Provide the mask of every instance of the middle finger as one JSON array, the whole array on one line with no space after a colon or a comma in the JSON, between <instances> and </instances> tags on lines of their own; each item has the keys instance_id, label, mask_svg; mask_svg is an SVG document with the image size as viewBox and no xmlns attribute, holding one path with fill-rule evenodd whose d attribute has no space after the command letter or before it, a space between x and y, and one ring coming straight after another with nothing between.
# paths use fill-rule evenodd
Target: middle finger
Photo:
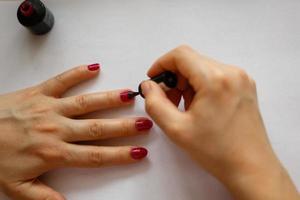
<instances>
[{"instance_id":1,"label":"middle finger","mask_svg":"<svg viewBox=\"0 0 300 200\"><path fill-rule=\"evenodd\" d=\"M142 118L122 119L103 119L81 120L69 120L68 125L70 131L63 134L63 140L67 142L73 142L104 139L119 137L130 136L137 135L145 133L152 128L153 122L146 118L140 117Z\"/></svg>"}]
</instances>

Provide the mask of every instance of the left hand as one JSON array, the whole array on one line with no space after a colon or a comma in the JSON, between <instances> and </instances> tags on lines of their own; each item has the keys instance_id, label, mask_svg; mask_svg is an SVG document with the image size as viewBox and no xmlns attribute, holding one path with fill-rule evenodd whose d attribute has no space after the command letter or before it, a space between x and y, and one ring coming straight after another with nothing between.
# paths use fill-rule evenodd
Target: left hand
<instances>
[{"instance_id":1,"label":"left hand","mask_svg":"<svg viewBox=\"0 0 300 200\"><path fill-rule=\"evenodd\" d=\"M22 90L8 94L0 95L0 189L4 191L10 198L17 200L40 200L42 199L61 200L65 199L62 195L40 182L37 177L50 170L62 167L99 167L106 165L123 164L136 162L147 156L147 150L143 148L130 146L110 147L84 145L76 144L75 142L90 140L94 140L133 135L144 133L151 128L152 122L145 118L109 119L74 119L74 117L82 115L91 112L109 108L132 105L134 101L127 96L129 90L119 90L61 98L61 97L67 90L83 81L96 77L100 73L99 64L87 66L87 65L80 66L57 76L41 84Z\"/></svg>"}]
</instances>

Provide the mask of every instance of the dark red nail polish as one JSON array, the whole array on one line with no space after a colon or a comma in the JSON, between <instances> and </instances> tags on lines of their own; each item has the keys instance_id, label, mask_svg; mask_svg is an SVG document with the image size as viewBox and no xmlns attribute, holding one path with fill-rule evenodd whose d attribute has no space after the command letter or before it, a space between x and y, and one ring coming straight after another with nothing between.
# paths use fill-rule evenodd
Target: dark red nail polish
<instances>
[{"instance_id":1,"label":"dark red nail polish","mask_svg":"<svg viewBox=\"0 0 300 200\"><path fill-rule=\"evenodd\" d=\"M100 66L100 64L98 63L94 63L96 64L92 64L88 65L88 70L92 71L96 71L99 70Z\"/></svg>"},{"instance_id":2,"label":"dark red nail polish","mask_svg":"<svg viewBox=\"0 0 300 200\"><path fill-rule=\"evenodd\" d=\"M128 90L126 91L124 91L120 93L120 97L123 102L127 102L130 101L135 98L135 95L133 95L135 92Z\"/></svg>"},{"instance_id":3,"label":"dark red nail polish","mask_svg":"<svg viewBox=\"0 0 300 200\"><path fill-rule=\"evenodd\" d=\"M141 119L137 119L135 123L135 126L138 131L143 131L151 129L153 125L153 122L150 120L146 118L139 118Z\"/></svg>"},{"instance_id":4,"label":"dark red nail polish","mask_svg":"<svg viewBox=\"0 0 300 200\"><path fill-rule=\"evenodd\" d=\"M24 16L28 17L32 15L34 11L32 3L31 3L28 1L24 1L20 6L20 11Z\"/></svg>"},{"instance_id":5,"label":"dark red nail polish","mask_svg":"<svg viewBox=\"0 0 300 200\"><path fill-rule=\"evenodd\" d=\"M132 148L130 153L132 158L136 160L139 160L147 156L148 152L147 149L140 147L134 147L136 148Z\"/></svg>"}]
</instances>

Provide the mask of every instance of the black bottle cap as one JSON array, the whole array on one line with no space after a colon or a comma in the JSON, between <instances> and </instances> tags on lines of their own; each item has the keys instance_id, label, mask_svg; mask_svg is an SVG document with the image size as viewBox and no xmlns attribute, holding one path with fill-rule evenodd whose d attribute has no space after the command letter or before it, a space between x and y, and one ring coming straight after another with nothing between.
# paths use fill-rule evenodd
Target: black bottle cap
<instances>
[{"instance_id":1,"label":"black bottle cap","mask_svg":"<svg viewBox=\"0 0 300 200\"><path fill-rule=\"evenodd\" d=\"M159 84L162 83L164 83L166 87L171 88L175 88L177 85L178 80L176 74L170 71L166 71L156 76L149 79ZM138 88L139 93L144 99L143 91L142 93L141 83Z\"/></svg>"},{"instance_id":2,"label":"black bottle cap","mask_svg":"<svg viewBox=\"0 0 300 200\"><path fill-rule=\"evenodd\" d=\"M34 11L33 6L29 1L27 1L23 2L20 6L20 12L21 12L23 16L28 17L32 15Z\"/></svg>"},{"instance_id":3,"label":"black bottle cap","mask_svg":"<svg viewBox=\"0 0 300 200\"><path fill-rule=\"evenodd\" d=\"M25 0L19 7L17 12L17 16L20 23L25 26L28 27L33 26L41 22L44 18L46 13L46 9L43 3L39 0Z\"/></svg>"},{"instance_id":4,"label":"black bottle cap","mask_svg":"<svg viewBox=\"0 0 300 200\"><path fill-rule=\"evenodd\" d=\"M176 74L170 71L165 71L167 72L162 73L163 77L163 81L167 87L171 88L175 88L177 86L177 82L178 82Z\"/></svg>"}]
</instances>

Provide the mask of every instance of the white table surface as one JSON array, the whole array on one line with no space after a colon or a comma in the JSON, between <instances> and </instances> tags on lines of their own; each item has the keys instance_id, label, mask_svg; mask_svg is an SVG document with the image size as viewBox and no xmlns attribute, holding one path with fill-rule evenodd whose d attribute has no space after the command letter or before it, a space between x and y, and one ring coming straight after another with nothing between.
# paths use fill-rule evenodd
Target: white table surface
<instances>
[{"instance_id":1,"label":"white table surface","mask_svg":"<svg viewBox=\"0 0 300 200\"><path fill-rule=\"evenodd\" d=\"M53 12L56 18L56 25L49 35L39 37L31 35L16 20L16 8L20 1L0 1L0 92L2 93L26 87L37 83L78 64L100 62L103 66L101 76L71 91L68 95L120 88L136 88L139 82L146 78L145 73L150 64L160 55L182 43L189 44L201 52L217 59L245 68L257 81L260 105L273 147L298 187L300 187L300 164L299 160L300 150L300 35L300 0L254 0L250 1L240 0L133 0L85 0L47 0L46 4ZM60 169L48 173L41 179L62 193L70 200L95 199L123 200L164 200L168 199L177 200L226 200L232 199L224 187L208 174L199 168L180 150L165 137L158 127L155 127L149 136L109 141L109 144L129 144L146 146L151 151L148 159L136 165L97 169ZM145 116L143 100L139 98L134 108L98 113L93 117ZM0 199L8 199L0 195Z\"/></svg>"}]
</instances>

